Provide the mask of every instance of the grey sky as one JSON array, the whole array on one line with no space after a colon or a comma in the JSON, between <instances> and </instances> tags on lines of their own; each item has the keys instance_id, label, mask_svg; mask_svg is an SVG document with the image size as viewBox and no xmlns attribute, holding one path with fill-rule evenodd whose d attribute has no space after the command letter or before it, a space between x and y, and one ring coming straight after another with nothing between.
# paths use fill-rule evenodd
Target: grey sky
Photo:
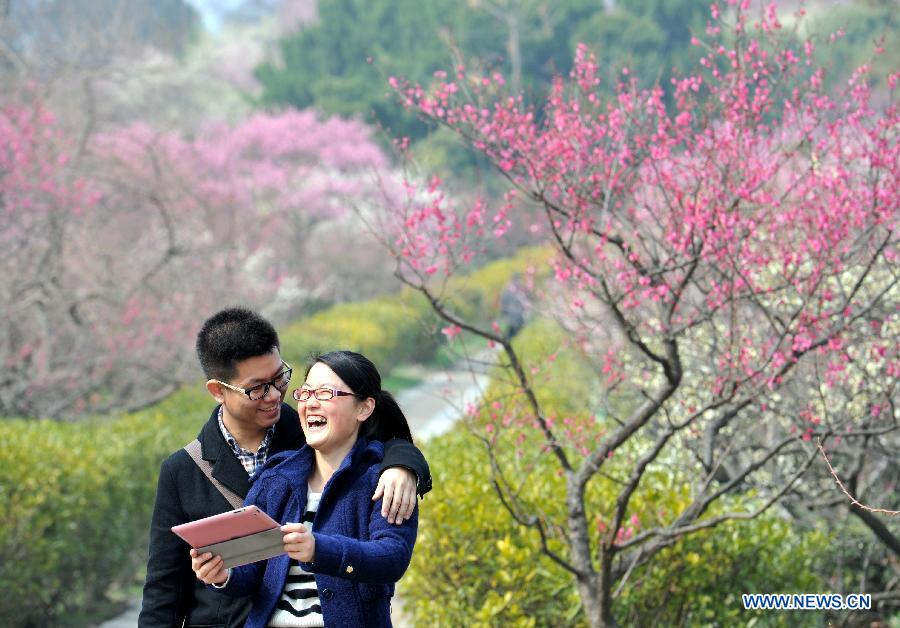
<instances>
[{"instance_id":1,"label":"grey sky","mask_svg":"<svg viewBox=\"0 0 900 628\"><path fill-rule=\"evenodd\" d=\"M244 0L190 0L190 2L201 15L206 28L213 31L217 31L221 27L222 17L242 4Z\"/></svg>"}]
</instances>

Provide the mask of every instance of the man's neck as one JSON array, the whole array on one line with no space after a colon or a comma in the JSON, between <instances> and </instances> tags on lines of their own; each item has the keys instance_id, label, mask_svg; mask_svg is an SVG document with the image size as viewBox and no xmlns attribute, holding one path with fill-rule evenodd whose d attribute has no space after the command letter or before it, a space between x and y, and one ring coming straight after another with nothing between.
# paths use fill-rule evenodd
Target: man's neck
<instances>
[{"instance_id":1,"label":"man's neck","mask_svg":"<svg viewBox=\"0 0 900 628\"><path fill-rule=\"evenodd\" d=\"M247 451L254 452L258 450L266 435L266 429L243 429L239 426L235 426L226 413L224 413L222 418L226 428L241 448Z\"/></svg>"}]
</instances>

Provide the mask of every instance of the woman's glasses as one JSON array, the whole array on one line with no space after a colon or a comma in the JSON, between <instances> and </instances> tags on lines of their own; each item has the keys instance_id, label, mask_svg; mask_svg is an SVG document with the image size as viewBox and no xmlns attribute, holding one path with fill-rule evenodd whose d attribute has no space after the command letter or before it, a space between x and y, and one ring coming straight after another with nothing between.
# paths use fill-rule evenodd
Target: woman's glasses
<instances>
[{"instance_id":1,"label":"woman's glasses","mask_svg":"<svg viewBox=\"0 0 900 628\"><path fill-rule=\"evenodd\" d=\"M362 398L362 396L355 393L338 390L332 387L320 387L315 389L303 387L293 391L292 395L295 400L303 402L308 401L311 396L313 396L320 401L330 400L334 397L343 396L353 396Z\"/></svg>"}]
</instances>

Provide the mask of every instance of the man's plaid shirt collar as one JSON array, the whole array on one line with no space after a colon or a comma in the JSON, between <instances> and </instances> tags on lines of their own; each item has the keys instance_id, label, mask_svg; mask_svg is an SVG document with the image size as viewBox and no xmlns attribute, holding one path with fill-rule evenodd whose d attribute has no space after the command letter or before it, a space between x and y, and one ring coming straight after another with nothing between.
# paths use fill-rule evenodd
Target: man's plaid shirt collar
<instances>
[{"instance_id":1,"label":"man's plaid shirt collar","mask_svg":"<svg viewBox=\"0 0 900 628\"><path fill-rule=\"evenodd\" d=\"M267 430L265 436L258 449L255 453L246 450L241 447L226 427L223 420L223 409L220 405L218 415L218 425L223 436L247 472L249 476L253 476L257 470L263 466L267 458L269 445L273 436L275 429L275 425L270 426Z\"/></svg>"}]
</instances>

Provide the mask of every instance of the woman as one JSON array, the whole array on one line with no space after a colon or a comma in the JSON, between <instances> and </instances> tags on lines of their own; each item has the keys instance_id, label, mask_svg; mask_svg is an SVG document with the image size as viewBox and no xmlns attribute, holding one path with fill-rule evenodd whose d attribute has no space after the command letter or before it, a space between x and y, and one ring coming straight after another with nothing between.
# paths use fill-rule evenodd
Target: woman
<instances>
[{"instance_id":1,"label":"woman","mask_svg":"<svg viewBox=\"0 0 900 628\"><path fill-rule=\"evenodd\" d=\"M396 583L409 565L416 536L417 513L400 525L390 525L381 514L381 503L370 500L377 483L384 441L397 436L412 440L406 418L389 392L381 390L381 377L371 361L356 352L338 351L317 356L308 370L304 385L293 392L307 444L302 449L273 456L251 486L246 503L256 505L282 524L286 555L228 570L224 569L221 557L191 551L193 569L200 580L231 595L255 594L253 605L246 627L331 626L390 626L390 600Z\"/></svg>"}]
</instances>

